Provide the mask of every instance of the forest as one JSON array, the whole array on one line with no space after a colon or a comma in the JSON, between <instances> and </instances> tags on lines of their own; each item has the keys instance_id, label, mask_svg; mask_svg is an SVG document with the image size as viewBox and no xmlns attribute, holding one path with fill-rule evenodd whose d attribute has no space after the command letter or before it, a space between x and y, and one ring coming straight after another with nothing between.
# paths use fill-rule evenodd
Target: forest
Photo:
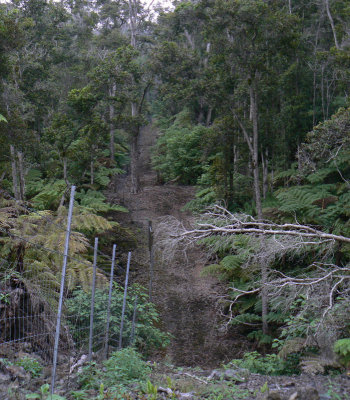
<instances>
[{"instance_id":1,"label":"forest","mask_svg":"<svg viewBox=\"0 0 350 400\"><path fill-rule=\"evenodd\" d=\"M175 398L240 399L350 399L350 147L350 2L346 0L174 0L172 6L131 0L8 0L0 3L0 369L2 376L10 376L9 368L24 368L26 374L39 380L31 392L0 377L0 388L10 387L6 399L38 398L97 399L152 399ZM112 310L121 313L127 252L142 251L146 236L140 233L141 226L130 222L134 212L131 199L142 199L145 192L144 139L151 131L154 138L150 151L150 163L160 204L165 204L161 190L188 193L189 199L181 209L187 220L168 218L156 223L157 251L168 255L167 263L186 249L197 248L204 258L199 279L217 282L215 303L217 331L227 338L244 337L244 352L220 354L221 370L240 372L228 385L223 377L213 386L195 369L197 364L172 366L206 390L183 386L169 372L159 371L145 360L159 361L176 338L163 318L163 308L147 294L141 257L130 287L126 307L127 322L123 340L132 345L117 351L101 364L96 361L86 364L69 393L61 379L61 393L49 396L48 382L43 378L44 364L52 362L53 334L39 343L33 333L45 328L53 332L51 313L56 313L60 291L62 261L71 188L76 187L65 292L64 331L60 340L66 349L85 342L90 310L80 314L83 305L89 310L94 259L93 238L99 237L99 267L96 277L95 333L103 331L109 278L109 260L115 242L120 275L113 284ZM292 391L274 395L266 377L250 390L246 373L270 376L301 375L316 376L318 398ZM8 345L28 342L27 336L34 338L24 357L8 356ZM119 336L119 316L111 324L111 336ZM38 324L26 316L30 308L41 316ZM337 387L324 386L331 376L338 376ZM135 332L136 302L140 310ZM20 315L24 323L14 321ZM73 323L70 314L78 316Z\"/></svg>"}]
</instances>

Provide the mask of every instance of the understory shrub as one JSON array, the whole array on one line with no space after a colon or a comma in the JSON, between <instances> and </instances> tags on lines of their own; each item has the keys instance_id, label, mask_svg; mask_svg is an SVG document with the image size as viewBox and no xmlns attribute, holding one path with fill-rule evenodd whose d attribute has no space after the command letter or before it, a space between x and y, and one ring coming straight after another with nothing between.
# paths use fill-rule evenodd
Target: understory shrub
<instances>
[{"instance_id":1,"label":"understory shrub","mask_svg":"<svg viewBox=\"0 0 350 400\"><path fill-rule=\"evenodd\" d=\"M134 383L141 383L146 381L151 370L145 361L142 360L141 356L134 348L128 347L113 353L109 359L103 362L103 366L100 366L93 362L86 366L79 375L79 383L82 389L98 389L102 386L113 392L114 391L120 392L125 390L127 385Z\"/></svg>"},{"instance_id":2,"label":"understory shrub","mask_svg":"<svg viewBox=\"0 0 350 400\"><path fill-rule=\"evenodd\" d=\"M235 367L248 369L250 372L265 375L289 375L301 373L298 367L299 362L299 358L297 354L291 354L285 359L280 358L277 354L268 354L264 356L256 351L245 353L243 359L235 359L225 365L225 368L230 368Z\"/></svg>"},{"instance_id":3,"label":"understory shrub","mask_svg":"<svg viewBox=\"0 0 350 400\"><path fill-rule=\"evenodd\" d=\"M147 355L154 349L166 347L169 343L169 335L159 329L156 325L159 321L159 315L155 308L154 304L148 301L148 297L140 286L134 285L129 288L126 305L123 334L123 345L133 344L142 354ZM72 332L73 338L77 343L84 344L88 341L90 315L91 293L88 293L81 289L79 289L74 292L72 297L66 301L68 320L68 324ZM95 295L94 318L94 331L95 343L103 344L106 326L108 295L108 289L97 289ZM110 319L110 332L109 341L112 346L116 346L119 341L120 328L122 308L124 289L115 282L112 293ZM137 295L135 332L132 334L132 322L136 297Z\"/></svg>"}]
</instances>

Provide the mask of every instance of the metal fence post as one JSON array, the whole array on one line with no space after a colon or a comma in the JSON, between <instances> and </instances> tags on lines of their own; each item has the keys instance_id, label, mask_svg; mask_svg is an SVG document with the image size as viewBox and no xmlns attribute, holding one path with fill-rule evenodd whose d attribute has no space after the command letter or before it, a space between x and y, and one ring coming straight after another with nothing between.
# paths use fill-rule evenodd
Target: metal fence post
<instances>
[{"instance_id":1,"label":"metal fence post","mask_svg":"<svg viewBox=\"0 0 350 400\"><path fill-rule=\"evenodd\" d=\"M132 345L134 344L135 336L136 317L137 313L137 309L138 295L136 295L134 303L133 317L132 321L132 325L130 339L130 344Z\"/></svg>"},{"instance_id":2,"label":"metal fence post","mask_svg":"<svg viewBox=\"0 0 350 400\"><path fill-rule=\"evenodd\" d=\"M88 358L88 362L91 362L92 352L93 331L94 313L95 293L96 275L97 254L98 248L98 239L97 237L95 238L94 253L93 270L92 291L91 303L90 318L90 322L89 341Z\"/></svg>"},{"instance_id":3,"label":"metal fence post","mask_svg":"<svg viewBox=\"0 0 350 400\"><path fill-rule=\"evenodd\" d=\"M127 292L128 282L129 273L131 256L131 252L128 253L127 267L125 283L124 293L122 309L121 321L120 330L119 342L118 349L120 350L122 347L122 339L123 331L124 319L126 303Z\"/></svg>"},{"instance_id":4,"label":"metal fence post","mask_svg":"<svg viewBox=\"0 0 350 400\"><path fill-rule=\"evenodd\" d=\"M110 322L110 315L111 301L113 284L114 270L115 263L116 249L116 244L113 245L112 256L111 273L110 278L109 293L107 309L106 329L105 340L104 354L104 358L107 359L108 355L109 330Z\"/></svg>"},{"instance_id":5,"label":"metal fence post","mask_svg":"<svg viewBox=\"0 0 350 400\"><path fill-rule=\"evenodd\" d=\"M64 290L66 270L68 258L69 250L69 243L71 230L71 226L72 216L74 204L75 186L71 186L71 190L69 208L68 212L67 225L66 235L65 242L64 254L61 279L60 292L58 308L57 315L56 327L54 348L53 357L53 363L51 381L51 391L50 389L51 397L54 394L55 386L56 373L57 363L58 347L59 341L62 310Z\"/></svg>"},{"instance_id":6,"label":"metal fence post","mask_svg":"<svg viewBox=\"0 0 350 400\"><path fill-rule=\"evenodd\" d=\"M150 259L150 267L149 286L149 301L152 302L152 295L153 277L154 263L154 259L153 254L154 256L153 247L153 234L152 221L149 221L148 234L149 249Z\"/></svg>"}]
</instances>

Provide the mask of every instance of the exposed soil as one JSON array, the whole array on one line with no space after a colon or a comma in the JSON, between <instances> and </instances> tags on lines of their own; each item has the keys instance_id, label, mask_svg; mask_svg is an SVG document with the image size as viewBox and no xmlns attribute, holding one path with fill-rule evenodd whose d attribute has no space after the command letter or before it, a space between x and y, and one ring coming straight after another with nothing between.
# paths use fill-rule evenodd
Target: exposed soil
<instances>
[{"instance_id":1,"label":"exposed soil","mask_svg":"<svg viewBox=\"0 0 350 400\"><path fill-rule=\"evenodd\" d=\"M191 365L214 366L226 358L239 356L244 349L244 338L231 339L218 331L218 326L216 304L217 295L220 290L220 284L214 278L206 277L201 277L201 271L206 261L205 254L197 247L187 254L187 259L177 257L171 260L162 261L161 257L156 257L155 273L153 287L153 300L160 311L163 328L173 335L172 342L167 351L166 355L171 362L177 365ZM157 138L157 131L150 125L141 131L139 142L140 155L138 168L140 177L141 189L139 194L130 194L128 175L116 177L111 186L109 200L128 208L130 214L122 216L122 224L126 224L138 233L137 238L138 246L132 257L134 261L135 279L148 287L149 269L149 254L147 242L148 220L152 220L155 231L162 217L173 216L186 225L192 218L190 213L181 210L194 196L194 187L169 184L162 185L157 182L157 173L151 169L151 149Z\"/></svg>"}]
</instances>

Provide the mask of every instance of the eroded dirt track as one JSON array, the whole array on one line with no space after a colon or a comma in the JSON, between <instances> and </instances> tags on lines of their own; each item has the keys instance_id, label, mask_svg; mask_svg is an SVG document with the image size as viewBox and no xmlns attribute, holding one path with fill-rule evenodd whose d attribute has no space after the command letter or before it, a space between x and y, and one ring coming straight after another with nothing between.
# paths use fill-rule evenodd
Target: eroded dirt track
<instances>
[{"instance_id":1,"label":"eroded dirt track","mask_svg":"<svg viewBox=\"0 0 350 400\"><path fill-rule=\"evenodd\" d=\"M212 366L230 355L238 356L237 348L217 330L216 307L217 292L221 287L214 278L202 278L200 272L206 261L204 253L199 249L193 249L187 253L187 259L176 257L165 261L161 255L156 256L155 274L153 288L153 300L156 304L161 314L163 328L173 335L172 342L167 351L170 361L178 365L193 365ZM129 209L130 213L124 216L124 223L133 228L133 232L138 232L138 247L133 257L137 264L136 280L148 286L149 256L147 244L148 221L152 220L155 231L162 217L173 216L185 224L189 223L191 216L188 212L182 211L183 206L194 197L194 188L189 186L171 185L158 185L157 180L157 174L151 168L151 149L157 138L157 132L150 126L142 130L139 141L140 154L139 159L139 170L141 189L139 194L130 194L128 177L117 177L113 183L110 194L110 201L124 205Z\"/></svg>"}]
</instances>

